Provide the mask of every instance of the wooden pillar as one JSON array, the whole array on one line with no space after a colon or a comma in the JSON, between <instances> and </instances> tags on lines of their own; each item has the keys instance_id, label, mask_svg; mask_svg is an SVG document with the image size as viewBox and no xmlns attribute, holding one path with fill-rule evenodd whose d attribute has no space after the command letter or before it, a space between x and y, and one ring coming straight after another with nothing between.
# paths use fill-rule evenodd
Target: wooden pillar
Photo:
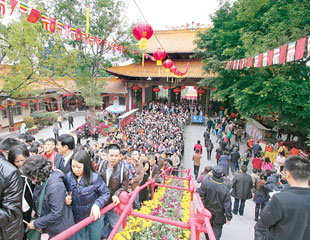
<instances>
[{"instance_id":1,"label":"wooden pillar","mask_svg":"<svg viewBox=\"0 0 310 240\"><path fill-rule=\"evenodd\" d=\"M205 106L205 112L209 117L210 115L210 90L209 87L206 91Z\"/></svg>"},{"instance_id":2,"label":"wooden pillar","mask_svg":"<svg viewBox=\"0 0 310 240\"><path fill-rule=\"evenodd\" d=\"M126 95L126 112L130 111L129 110L129 91L130 91L129 89Z\"/></svg>"},{"instance_id":3,"label":"wooden pillar","mask_svg":"<svg viewBox=\"0 0 310 240\"><path fill-rule=\"evenodd\" d=\"M145 86L143 86L142 89L142 109L144 107L145 103Z\"/></svg>"},{"instance_id":4,"label":"wooden pillar","mask_svg":"<svg viewBox=\"0 0 310 240\"><path fill-rule=\"evenodd\" d=\"M106 108L110 105L109 102L109 98L110 97L106 96Z\"/></svg>"},{"instance_id":5,"label":"wooden pillar","mask_svg":"<svg viewBox=\"0 0 310 240\"><path fill-rule=\"evenodd\" d=\"M40 111L40 102L38 98L36 101L36 111Z\"/></svg>"},{"instance_id":6,"label":"wooden pillar","mask_svg":"<svg viewBox=\"0 0 310 240\"><path fill-rule=\"evenodd\" d=\"M75 95L75 104L76 102L75 107L76 111L78 111L78 97L79 96Z\"/></svg>"},{"instance_id":7,"label":"wooden pillar","mask_svg":"<svg viewBox=\"0 0 310 240\"><path fill-rule=\"evenodd\" d=\"M57 110L60 111L61 111L61 99L60 98L62 97L58 96L57 99Z\"/></svg>"}]
</instances>

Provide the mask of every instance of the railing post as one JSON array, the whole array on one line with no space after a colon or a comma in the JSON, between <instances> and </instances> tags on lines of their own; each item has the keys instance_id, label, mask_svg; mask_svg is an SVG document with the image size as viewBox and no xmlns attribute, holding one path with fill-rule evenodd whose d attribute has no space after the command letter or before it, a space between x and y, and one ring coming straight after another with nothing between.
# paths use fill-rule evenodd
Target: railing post
<instances>
[{"instance_id":1,"label":"railing post","mask_svg":"<svg viewBox=\"0 0 310 240\"><path fill-rule=\"evenodd\" d=\"M152 182L151 185L151 198L153 201L154 195L154 190L155 186L153 185L156 183Z\"/></svg>"}]
</instances>

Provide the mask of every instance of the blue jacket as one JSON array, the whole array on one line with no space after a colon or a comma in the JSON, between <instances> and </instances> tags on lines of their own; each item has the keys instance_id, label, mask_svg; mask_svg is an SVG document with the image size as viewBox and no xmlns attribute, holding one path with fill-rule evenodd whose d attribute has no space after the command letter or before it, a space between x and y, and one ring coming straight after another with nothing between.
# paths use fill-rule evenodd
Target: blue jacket
<instances>
[{"instance_id":1,"label":"blue jacket","mask_svg":"<svg viewBox=\"0 0 310 240\"><path fill-rule=\"evenodd\" d=\"M91 173L91 178L92 180L90 185L84 187L84 178L83 176L79 183L71 171L66 178L66 183L68 191L72 192L72 206L75 222L79 222L89 216L91 209L94 204L98 205L101 210L108 200L110 196L110 192L103 179L98 173L94 172Z\"/></svg>"}]
</instances>

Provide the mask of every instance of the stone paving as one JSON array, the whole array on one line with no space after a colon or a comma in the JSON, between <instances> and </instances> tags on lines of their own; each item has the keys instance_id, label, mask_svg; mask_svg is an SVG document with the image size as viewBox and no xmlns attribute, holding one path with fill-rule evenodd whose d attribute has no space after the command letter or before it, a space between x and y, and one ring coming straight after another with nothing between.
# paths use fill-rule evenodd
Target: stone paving
<instances>
[{"instance_id":1,"label":"stone paving","mask_svg":"<svg viewBox=\"0 0 310 240\"><path fill-rule=\"evenodd\" d=\"M246 201L245 211L242 217L238 215L233 215L233 219L229 225L225 224L223 228L222 240L247 240L254 239L254 227L255 223L254 218L255 204L251 199ZM191 169L192 176L194 174L193 169L192 156L194 153L194 146L199 139L203 143L204 141L203 134L206 128L201 125L190 125L186 127L184 137L185 135L184 169L192 168ZM216 166L215 149L219 146L216 142L216 137L211 134L211 139L214 145L210 162L207 159L206 152L206 148L203 149L201 164L200 169L200 173L204 168L206 166ZM242 138L242 142L240 146L240 153L244 152L246 148L246 140ZM252 171L252 165L250 162L248 173L250 174ZM201 235L201 239L205 239L205 237ZM234 199L232 197L232 205ZM196 183L198 187L200 185ZM234 140L231 141L234 143ZM232 175L229 176L232 178Z\"/></svg>"}]
</instances>

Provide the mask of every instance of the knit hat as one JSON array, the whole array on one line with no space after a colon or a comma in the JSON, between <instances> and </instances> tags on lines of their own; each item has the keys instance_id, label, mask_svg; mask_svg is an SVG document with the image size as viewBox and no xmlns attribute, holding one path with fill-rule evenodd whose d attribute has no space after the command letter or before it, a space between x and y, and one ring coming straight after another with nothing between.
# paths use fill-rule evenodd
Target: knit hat
<instances>
[{"instance_id":1,"label":"knit hat","mask_svg":"<svg viewBox=\"0 0 310 240\"><path fill-rule=\"evenodd\" d=\"M217 165L218 166L213 167L212 172L214 177L218 178L222 177L224 172L223 173L223 168L222 167Z\"/></svg>"}]
</instances>

